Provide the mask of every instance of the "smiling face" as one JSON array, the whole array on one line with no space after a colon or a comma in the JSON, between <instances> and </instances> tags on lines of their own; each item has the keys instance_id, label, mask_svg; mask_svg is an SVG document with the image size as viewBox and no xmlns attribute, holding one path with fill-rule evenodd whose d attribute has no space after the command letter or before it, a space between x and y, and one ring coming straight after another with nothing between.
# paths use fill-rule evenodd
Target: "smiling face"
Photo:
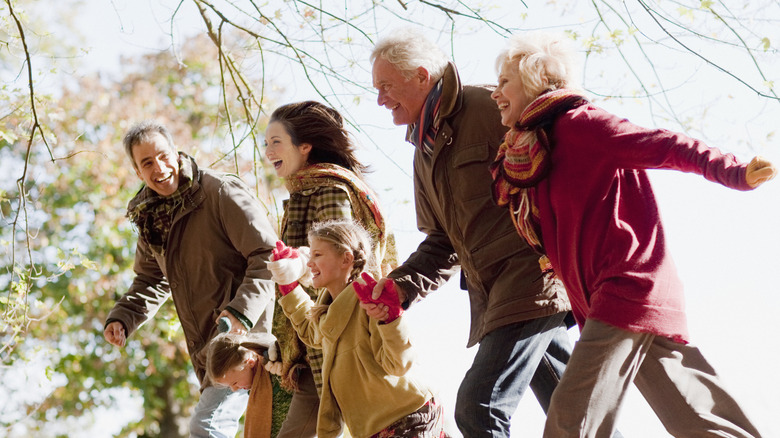
<instances>
[{"instance_id":1,"label":"smiling face","mask_svg":"<svg viewBox=\"0 0 780 438\"><path fill-rule=\"evenodd\" d=\"M138 176L148 187L159 195L165 197L172 195L178 189L179 181L179 168L178 155L162 134L154 132L145 139L132 147L132 154L136 172Z\"/></svg>"},{"instance_id":2,"label":"smiling face","mask_svg":"<svg viewBox=\"0 0 780 438\"><path fill-rule=\"evenodd\" d=\"M292 138L283 123L278 121L274 121L268 124L266 131L266 148L265 153L266 157L273 165L278 177L283 178L290 176L305 166L312 147L309 143L304 143L297 146L293 143Z\"/></svg>"},{"instance_id":3,"label":"smiling face","mask_svg":"<svg viewBox=\"0 0 780 438\"><path fill-rule=\"evenodd\" d=\"M215 383L229 387L234 392L241 389L248 390L251 388L255 373L257 364L257 359L253 357L245 359L244 362L237 366L230 369L221 377L215 379Z\"/></svg>"},{"instance_id":4,"label":"smiling face","mask_svg":"<svg viewBox=\"0 0 780 438\"><path fill-rule=\"evenodd\" d=\"M391 110L394 125L409 125L418 121L424 103L433 85L430 75L424 68L418 67L416 74L408 80L393 64L380 57L374 61L372 72L373 78L373 85L378 91L377 104Z\"/></svg>"},{"instance_id":5,"label":"smiling face","mask_svg":"<svg viewBox=\"0 0 780 438\"><path fill-rule=\"evenodd\" d=\"M307 265L310 269L313 275L312 282L313 286L319 288L326 288L331 294L334 297L344 289L348 283L353 264L354 257L350 251L340 253L334 244L326 240L313 238L310 243L311 256Z\"/></svg>"},{"instance_id":6,"label":"smiling face","mask_svg":"<svg viewBox=\"0 0 780 438\"><path fill-rule=\"evenodd\" d=\"M515 126L526 107L530 104L533 99L527 96L526 90L522 83L520 76L518 72L517 62L509 59L502 64L498 80L498 85L491 95L496 102L500 111L502 125L509 127Z\"/></svg>"}]
</instances>

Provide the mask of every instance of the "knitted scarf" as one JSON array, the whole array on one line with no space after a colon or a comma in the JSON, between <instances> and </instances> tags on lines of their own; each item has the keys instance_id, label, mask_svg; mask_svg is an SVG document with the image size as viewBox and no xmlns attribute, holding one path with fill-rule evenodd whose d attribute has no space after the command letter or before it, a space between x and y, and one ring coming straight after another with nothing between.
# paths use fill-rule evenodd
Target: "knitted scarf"
<instances>
[{"instance_id":1,"label":"knitted scarf","mask_svg":"<svg viewBox=\"0 0 780 438\"><path fill-rule=\"evenodd\" d=\"M419 121L413 126L412 131L411 138L414 144L429 155L432 155L437 128L434 123L435 117L441 105L441 100L443 84L443 80L440 79L430 92L421 110Z\"/></svg>"},{"instance_id":2,"label":"knitted scarf","mask_svg":"<svg viewBox=\"0 0 780 438\"><path fill-rule=\"evenodd\" d=\"M176 213L183 202L184 195L192 186L194 173L197 168L193 158L183 153L179 153L179 186L175 192L169 196L165 197L160 196L146 186L142 188L133 200L129 203L128 210L126 215L139 231L139 237L148 243L152 250L160 255L164 255L167 243L167 239ZM134 203L138 198L140 202Z\"/></svg>"},{"instance_id":3,"label":"knitted scarf","mask_svg":"<svg viewBox=\"0 0 780 438\"><path fill-rule=\"evenodd\" d=\"M544 93L531 102L521 115L516 125L508 131L495 159L489 168L494 180L492 187L494 201L500 206L509 206L513 223L521 236L539 253L545 254L542 242L538 206L536 200L536 185L548 175L550 168L550 153L552 148L546 131L558 116L571 109L587 103L586 99L580 94L567 88Z\"/></svg>"}]
</instances>

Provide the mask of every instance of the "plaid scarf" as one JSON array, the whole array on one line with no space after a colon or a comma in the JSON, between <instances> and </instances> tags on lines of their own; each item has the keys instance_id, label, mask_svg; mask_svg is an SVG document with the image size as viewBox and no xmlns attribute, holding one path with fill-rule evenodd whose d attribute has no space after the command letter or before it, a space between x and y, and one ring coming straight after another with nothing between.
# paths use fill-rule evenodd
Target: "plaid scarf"
<instances>
[{"instance_id":1,"label":"plaid scarf","mask_svg":"<svg viewBox=\"0 0 780 438\"><path fill-rule=\"evenodd\" d=\"M167 239L176 213L183 202L184 194L192 187L194 170L198 168L192 157L180 152L179 157L179 186L175 193L163 198L145 185L131 202L126 215L139 231L139 237L148 243L152 250L160 255L164 255L167 243ZM134 205L132 202L143 197L141 201Z\"/></svg>"},{"instance_id":2,"label":"plaid scarf","mask_svg":"<svg viewBox=\"0 0 780 438\"><path fill-rule=\"evenodd\" d=\"M539 215L535 186L548 175L550 168L550 159L551 145L546 131L560 114L588 102L581 94L567 89L562 89L544 93L538 97L523 111L517 124L506 133L504 141L500 146L496 159L489 168L494 180L492 187L494 201L500 206L508 205L511 211L511 216L515 227L528 244L538 252L544 254L542 242Z\"/></svg>"},{"instance_id":3,"label":"plaid scarf","mask_svg":"<svg viewBox=\"0 0 780 438\"><path fill-rule=\"evenodd\" d=\"M290 193L301 191L317 187L330 186L347 186L353 211L358 221L381 242L386 242L385 221L376 196L366 183L349 170L337 165L328 163L320 163L305 167L287 178L286 187Z\"/></svg>"},{"instance_id":4,"label":"plaid scarf","mask_svg":"<svg viewBox=\"0 0 780 438\"><path fill-rule=\"evenodd\" d=\"M431 156L433 151L434 143L438 128L434 123L435 116L440 108L443 84L443 80L440 79L430 92L421 110L419 121L412 127L411 139L416 146Z\"/></svg>"}]
</instances>

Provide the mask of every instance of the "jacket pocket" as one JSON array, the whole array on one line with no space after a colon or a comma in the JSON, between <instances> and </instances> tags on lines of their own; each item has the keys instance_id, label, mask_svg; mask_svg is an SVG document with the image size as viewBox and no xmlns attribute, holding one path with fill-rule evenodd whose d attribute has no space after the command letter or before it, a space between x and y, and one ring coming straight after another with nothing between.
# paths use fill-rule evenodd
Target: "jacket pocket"
<instances>
[{"instance_id":1,"label":"jacket pocket","mask_svg":"<svg viewBox=\"0 0 780 438\"><path fill-rule=\"evenodd\" d=\"M485 141L462 146L452 155L452 168L454 169L450 179L450 184L455 190L454 199L461 201L466 201L481 197L490 198L492 179L488 169L491 157L489 144Z\"/></svg>"}]
</instances>

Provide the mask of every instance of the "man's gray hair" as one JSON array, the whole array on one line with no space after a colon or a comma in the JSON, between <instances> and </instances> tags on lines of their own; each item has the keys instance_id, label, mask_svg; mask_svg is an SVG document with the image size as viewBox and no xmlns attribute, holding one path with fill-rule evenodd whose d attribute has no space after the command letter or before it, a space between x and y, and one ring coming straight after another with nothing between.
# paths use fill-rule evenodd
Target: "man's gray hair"
<instances>
[{"instance_id":1,"label":"man's gray hair","mask_svg":"<svg viewBox=\"0 0 780 438\"><path fill-rule=\"evenodd\" d=\"M431 76L434 82L439 80L443 75L449 61L448 56L434 43L429 40L419 31L413 28L400 28L394 30L388 35L380 39L376 44L370 56L370 60L372 64L380 57L398 69L405 78L409 79L413 77L418 67L424 67Z\"/></svg>"},{"instance_id":2,"label":"man's gray hair","mask_svg":"<svg viewBox=\"0 0 780 438\"><path fill-rule=\"evenodd\" d=\"M162 124L154 120L145 120L132 126L125 135L123 141L124 148L126 153L133 163L134 168L136 165L132 151L133 147L143 142L148 142L153 134L158 133L165 137L170 147L174 152L176 151L173 139L168 129Z\"/></svg>"}]
</instances>

